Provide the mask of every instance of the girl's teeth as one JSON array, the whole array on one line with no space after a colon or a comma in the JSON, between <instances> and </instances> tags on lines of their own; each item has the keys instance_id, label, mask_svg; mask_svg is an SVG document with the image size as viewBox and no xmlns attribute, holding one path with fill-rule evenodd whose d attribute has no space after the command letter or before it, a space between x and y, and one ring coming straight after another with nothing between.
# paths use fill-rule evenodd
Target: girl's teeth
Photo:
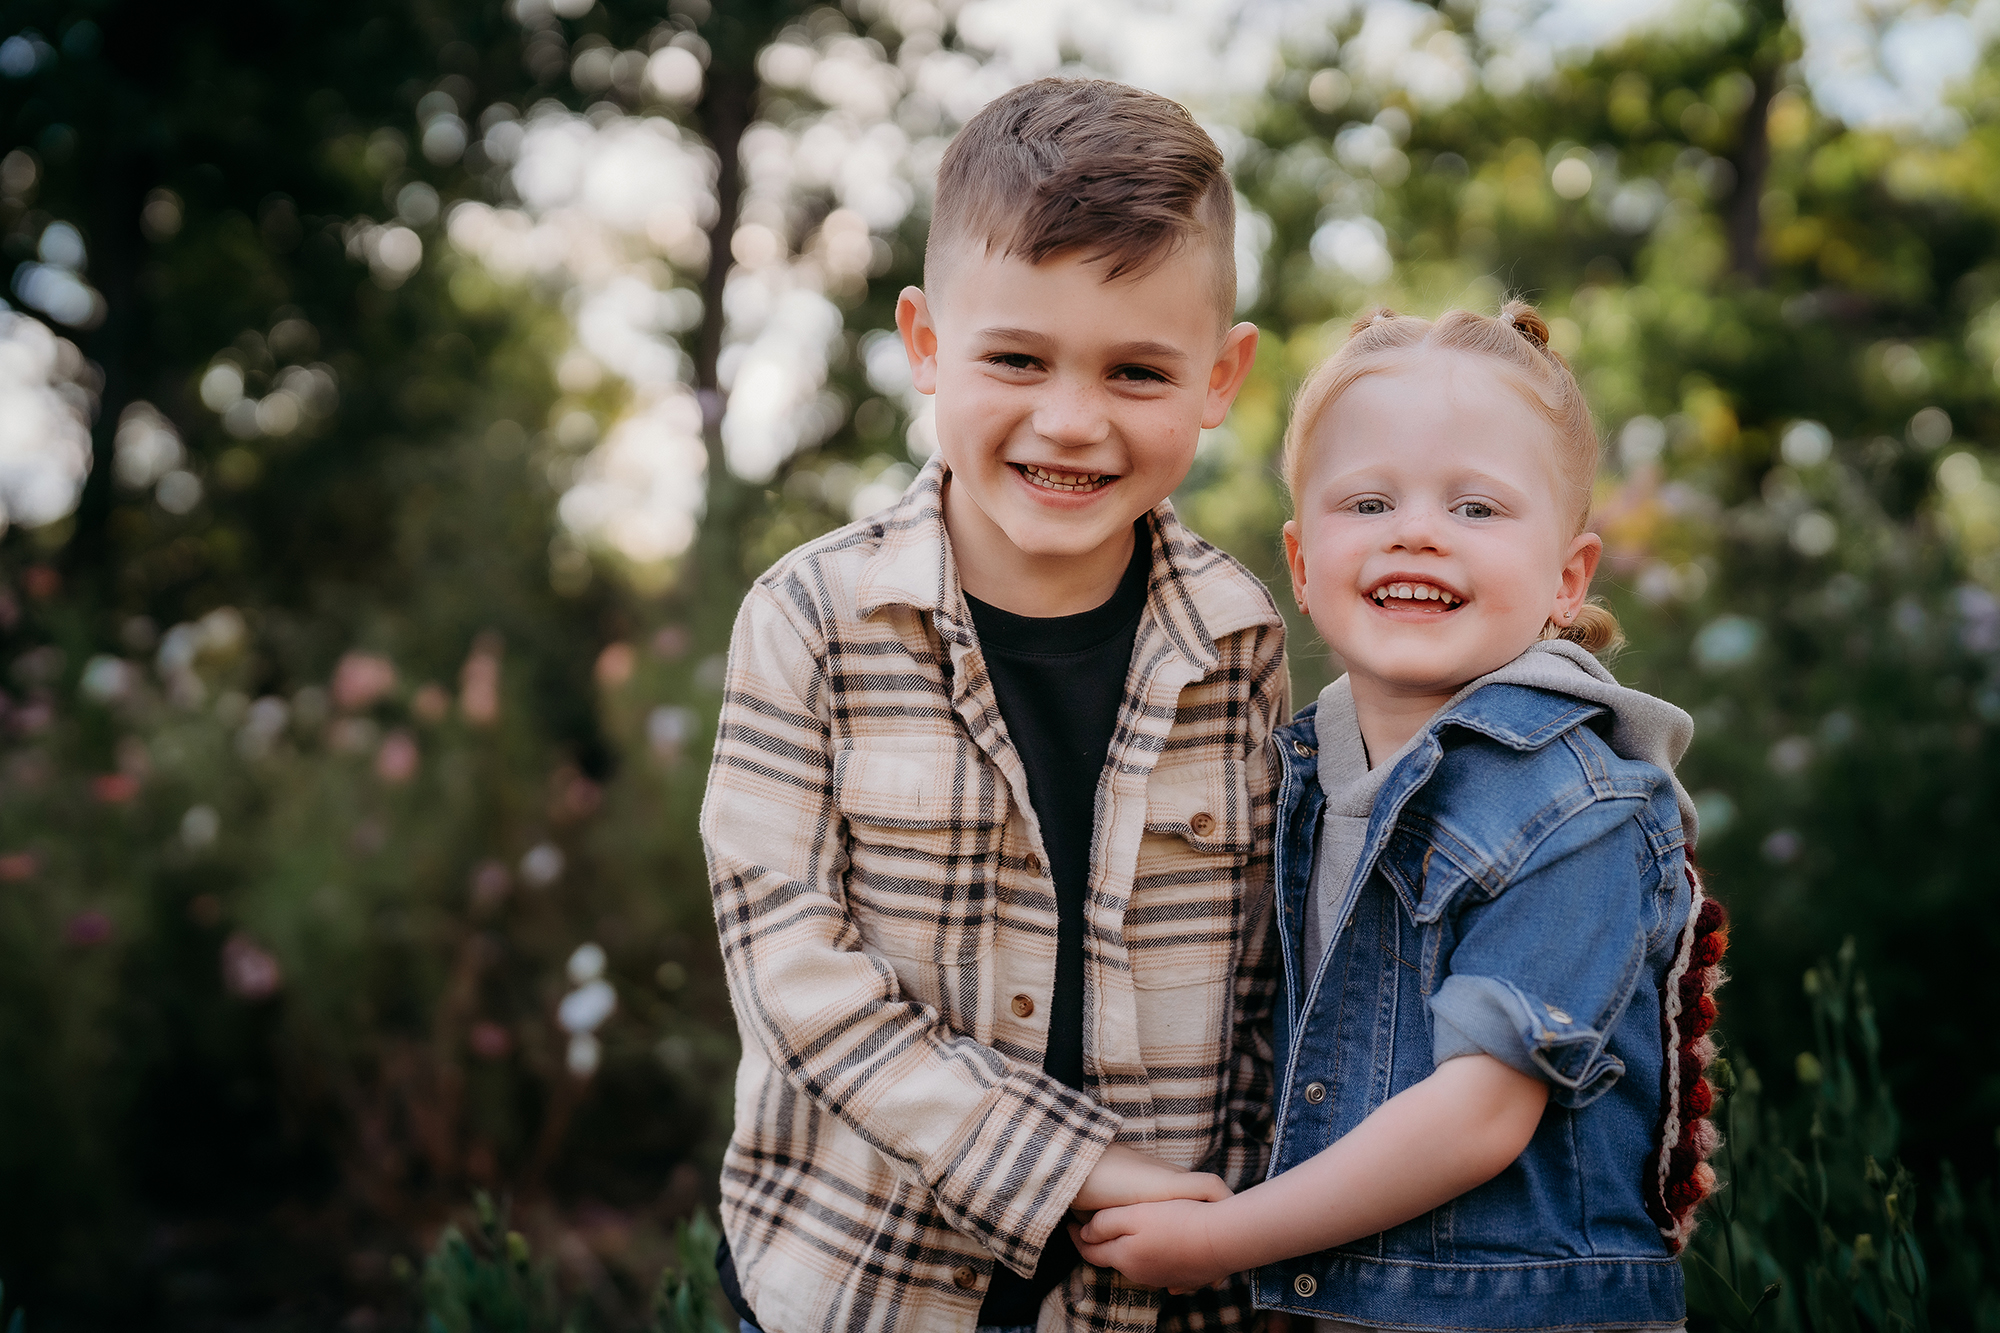
<instances>
[{"instance_id":1,"label":"girl's teeth","mask_svg":"<svg viewBox=\"0 0 2000 1333\"><path fill-rule=\"evenodd\" d=\"M1449 608L1461 604L1462 598L1431 585L1403 583L1378 586L1372 596L1379 604L1391 599L1406 600L1437 600Z\"/></svg>"}]
</instances>

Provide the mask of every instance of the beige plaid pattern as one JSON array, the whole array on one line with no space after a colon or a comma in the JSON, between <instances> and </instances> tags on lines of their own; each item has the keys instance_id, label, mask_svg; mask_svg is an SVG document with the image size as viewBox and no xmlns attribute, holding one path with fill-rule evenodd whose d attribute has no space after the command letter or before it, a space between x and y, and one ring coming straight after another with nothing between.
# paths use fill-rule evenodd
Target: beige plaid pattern
<instances>
[{"instance_id":1,"label":"beige plaid pattern","mask_svg":"<svg viewBox=\"0 0 2000 1333\"><path fill-rule=\"evenodd\" d=\"M1113 1139L1245 1185L1261 1177L1267 1144L1274 956L1269 937L1268 733L1289 714L1280 619L1263 586L1229 557L1186 532L1164 501L1152 514L1153 575L1097 807L1085 945L1085 1093L1042 1073L1058 914L1021 760L1008 739L959 585L941 514L946 470L934 460L893 508L799 548L755 583L738 617L702 822L720 941L744 1049L722 1182L723 1222L748 1296L769 1333L970 1330L995 1262L1027 1274L1095 1162ZM1085 1268L1043 1305L1041 1327L1115 1331L1238 1326L1252 1318L1242 1284L1167 1301L1106 1271Z\"/></svg>"}]
</instances>

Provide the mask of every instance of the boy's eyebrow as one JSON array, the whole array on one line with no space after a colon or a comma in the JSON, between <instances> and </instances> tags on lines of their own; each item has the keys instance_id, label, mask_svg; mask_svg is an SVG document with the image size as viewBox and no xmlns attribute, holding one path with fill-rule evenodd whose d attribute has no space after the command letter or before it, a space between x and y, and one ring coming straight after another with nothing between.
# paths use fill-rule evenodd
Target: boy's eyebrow
<instances>
[{"instance_id":1,"label":"boy's eyebrow","mask_svg":"<svg viewBox=\"0 0 2000 1333\"><path fill-rule=\"evenodd\" d=\"M1186 353L1178 347L1154 340L1135 340L1112 345L1108 350L1113 359L1122 360L1181 361L1187 359ZM1008 327L991 327L978 331L977 339L984 341L1027 343L1040 343L1048 341L1051 335L1028 329Z\"/></svg>"}]
</instances>

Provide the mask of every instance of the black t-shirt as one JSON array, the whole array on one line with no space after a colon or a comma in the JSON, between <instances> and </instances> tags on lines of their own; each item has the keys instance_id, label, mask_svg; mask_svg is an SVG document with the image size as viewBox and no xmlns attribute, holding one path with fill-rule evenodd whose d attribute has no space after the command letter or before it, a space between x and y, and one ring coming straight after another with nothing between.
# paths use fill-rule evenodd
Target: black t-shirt
<instances>
[{"instance_id":1,"label":"black t-shirt","mask_svg":"<svg viewBox=\"0 0 2000 1333\"><path fill-rule=\"evenodd\" d=\"M1083 938L1098 785L1118 719L1152 563L1150 530L1142 518L1135 526L1135 550L1118 587L1109 600L1090 611L1059 617L1024 617L966 597L1007 732L1023 762L1057 903L1058 927L1054 990L1050 997L1045 1072L1073 1088L1083 1088ZM1033 1280L998 1266L979 1315L980 1325L1033 1324L1041 1299L1081 1261L1065 1229L1059 1228L1049 1241Z\"/></svg>"}]
</instances>

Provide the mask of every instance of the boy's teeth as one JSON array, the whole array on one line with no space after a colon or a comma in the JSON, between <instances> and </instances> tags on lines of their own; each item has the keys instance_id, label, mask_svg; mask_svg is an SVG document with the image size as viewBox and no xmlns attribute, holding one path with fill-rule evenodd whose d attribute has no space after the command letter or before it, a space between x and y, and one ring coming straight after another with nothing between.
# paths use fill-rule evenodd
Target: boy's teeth
<instances>
[{"instance_id":1,"label":"boy's teeth","mask_svg":"<svg viewBox=\"0 0 2000 1333\"><path fill-rule=\"evenodd\" d=\"M1096 474L1069 472L1057 472L1036 466L1023 464L1021 470L1039 483L1056 489L1083 490L1093 489L1106 479L1109 474Z\"/></svg>"}]
</instances>

